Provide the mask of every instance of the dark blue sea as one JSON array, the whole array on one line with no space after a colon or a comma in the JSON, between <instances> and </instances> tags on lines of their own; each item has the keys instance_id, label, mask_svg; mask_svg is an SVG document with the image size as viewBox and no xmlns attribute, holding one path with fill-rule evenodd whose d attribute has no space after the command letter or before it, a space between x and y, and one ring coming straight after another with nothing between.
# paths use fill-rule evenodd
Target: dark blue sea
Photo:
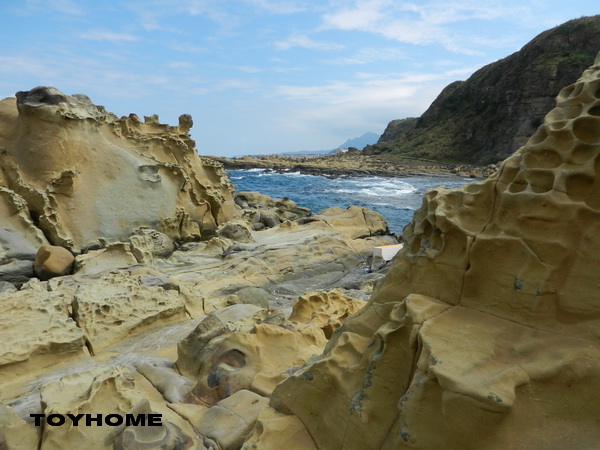
<instances>
[{"instance_id":1,"label":"dark blue sea","mask_svg":"<svg viewBox=\"0 0 600 450\"><path fill-rule=\"evenodd\" d=\"M400 233L406 224L412 219L414 211L421 206L423 193L430 189L443 185L449 188L459 187L474 180L465 178L416 177L398 178L374 177L346 177L333 179L319 176L305 175L298 173L266 173L260 168L250 170L229 170L232 183L236 186L236 191L256 191L277 198L287 197L301 206L309 208L315 213L332 206L347 207L353 205L367 207L380 213L385 217L392 232Z\"/></svg>"}]
</instances>

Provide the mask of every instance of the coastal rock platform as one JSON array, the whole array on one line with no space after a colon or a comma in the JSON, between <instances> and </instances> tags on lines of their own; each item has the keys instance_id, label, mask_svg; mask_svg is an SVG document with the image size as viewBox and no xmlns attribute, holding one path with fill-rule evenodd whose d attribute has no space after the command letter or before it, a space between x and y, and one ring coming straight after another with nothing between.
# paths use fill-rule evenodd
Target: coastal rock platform
<instances>
[{"instance_id":1,"label":"coastal rock platform","mask_svg":"<svg viewBox=\"0 0 600 450\"><path fill-rule=\"evenodd\" d=\"M18 153L4 152L2 196L6 227L0 238L4 282L0 287L0 341L0 448L69 448L292 449L439 448L456 449L595 448L600 438L600 304L597 293L597 275L600 265L600 56L575 84L564 89L535 135L488 179L453 190L441 188L428 191L403 235L403 249L379 270L368 264L373 247L398 243L381 215L362 207L332 208L314 214L285 199L270 199L255 193L240 193L234 198L216 162L200 178L194 195L182 185L174 195L170 183L160 184L174 204L194 196L196 207L156 221L157 213L134 225L119 222L91 240L67 214L79 191L70 187L77 174L34 176L19 168ZM88 111L84 123L93 125L97 112L84 98L45 90L40 108L31 114L41 122L66 124L65 108ZM74 255L73 272L40 280L30 268L38 248L47 243L67 248ZM160 128L163 138L152 150L170 160L172 128ZM38 106L38 94L20 94L21 112ZM74 420L89 420L89 415L119 424L75 426ZM123 422L126 417L160 417L158 424ZM5 126L0 136L15 136L25 152L24 136ZM183 116L175 133L184 135L192 120ZM19 124L6 107L0 118ZM154 179L155 171L143 171L143 178ZM191 153L188 167L200 168ZM89 189L81 179L72 184ZM81 111L73 120L81 127Z\"/></svg>"}]
</instances>

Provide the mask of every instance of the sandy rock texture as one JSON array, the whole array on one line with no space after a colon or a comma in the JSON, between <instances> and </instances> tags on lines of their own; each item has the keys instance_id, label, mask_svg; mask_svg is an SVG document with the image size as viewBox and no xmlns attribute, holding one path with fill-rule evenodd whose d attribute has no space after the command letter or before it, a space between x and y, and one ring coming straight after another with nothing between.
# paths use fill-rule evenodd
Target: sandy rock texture
<instances>
[{"instance_id":1,"label":"sandy rock texture","mask_svg":"<svg viewBox=\"0 0 600 450\"><path fill-rule=\"evenodd\" d=\"M270 403L277 411L298 417L318 448L444 448L448 449L565 448L595 448L600 437L600 303L597 292L597 275L600 265L600 56L576 83L560 91L556 106L527 144L504 162L497 175L454 191L439 189L429 191L404 234L405 246L365 308L347 320L331 338L323 355L275 387ZM276 441L263 440L261 448L277 448Z\"/></svg>"},{"instance_id":2,"label":"sandy rock texture","mask_svg":"<svg viewBox=\"0 0 600 450\"><path fill-rule=\"evenodd\" d=\"M269 397L278 384L323 352L329 338L348 316L359 309L383 273L370 273L368 261L373 246L396 243L381 215L363 208L334 209L315 214L287 199L273 199L257 193L245 193L234 202L232 185L221 164L198 156L189 135L192 119L184 114L176 127L160 124L157 117L116 117L83 95L68 96L51 87L39 87L0 102L0 344L0 448L18 449L111 448L239 449L249 439L260 443L284 424L299 443L314 444L299 421L269 408ZM75 425L69 417L64 424L35 424L32 413L49 416L161 414L161 427L128 425Z\"/></svg>"},{"instance_id":3,"label":"sandy rock texture","mask_svg":"<svg viewBox=\"0 0 600 450\"><path fill-rule=\"evenodd\" d=\"M252 215L240 210L239 217L220 225L211 239L184 243L174 250L173 239L155 230L138 228L123 242L113 242L76 256L72 273L42 281L32 277L17 290L12 284L0 293L0 342L0 443L11 448L156 448L238 448L247 440L261 442L285 424L285 433L304 445L313 442L299 422L267 407L276 385L323 352L329 338L348 316L359 309L381 275L368 272L368 257L373 246L396 242L394 237L380 233L388 227L380 216L368 223L369 211L350 209L312 215L310 211L295 220L283 218L280 224L258 231L252 230ZM71 425L35 427L31 414L162 414L163 427L75 427ZM276 213L273 199L268 200L269 208Z\"/></svg>"},{"instance_id":4,"label":"sandy rock texture","mask_svg":"<svg viewBox=\"0 0 600 450\"><path fill-rule=\"evenodd\" d=\"M45 242L67 248L76 253L98 242L126 241L133 232L141 227L149 227L174 239L185 240L211 235L219 225L236 215L232 194L233 188L221 165L198 155L188 133L193 121L190 116L182 115L178 126L160 124L157 116L145 117L144 122L134 115L119 118L93 103L84 95L66 95L52 87L38 87L28 91L22 91L0 102L0 208L11 224L0 236L2 267L16 260L32 260L30 247L36 248Z\"/></svg>"}]
</instances>

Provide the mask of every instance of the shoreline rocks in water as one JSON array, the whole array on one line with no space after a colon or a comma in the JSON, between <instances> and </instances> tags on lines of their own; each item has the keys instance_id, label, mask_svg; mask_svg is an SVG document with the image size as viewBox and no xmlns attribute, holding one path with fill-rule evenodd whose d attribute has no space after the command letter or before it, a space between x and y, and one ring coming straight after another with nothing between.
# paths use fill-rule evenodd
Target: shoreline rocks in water
<instances>
[{"instance_id":1,"label":"shoreline rocks in water","mask_svg":"<svg viewBox=\"0 0 600 450\"><path fill-rule=\"evenodd\" d=\"M231 158L209 156L220 163L228 170L239 170L262 169L281 173L292 172L334 178L350 176L415 177L419 176L434 177L456 177L484 178L495 172L498 168L495 164L483 167L460 164L451 164L413 158L389 156L363 155L356 151L341 154L312 156L308 155L260 155Z\"/></svg>"}]
</instances>

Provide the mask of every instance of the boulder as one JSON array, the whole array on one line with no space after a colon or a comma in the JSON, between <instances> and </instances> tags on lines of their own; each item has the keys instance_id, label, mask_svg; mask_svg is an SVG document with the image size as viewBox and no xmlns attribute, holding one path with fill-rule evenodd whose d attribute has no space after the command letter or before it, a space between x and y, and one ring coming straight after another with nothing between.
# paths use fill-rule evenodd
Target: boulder
<instances>
[{"instance_id":1,"label":"boulder","mask_svg":"<svg viewBox=\"0 0 600 450\"><path fill-rule=\"evenodd\" d=\"M218 228L217 235L224 238L230 239L231 241L245 243L250 243L254 241L252 234L250 230L246 224L239 222L229 222Z\"/></svg>"},{"instance_id":2,"label":"boulder","mask_svg":"<svg viewBox=\"0 0 600 450\"><path fill-rule=\"evenodd\" d=\"M281 223L281 218L277 212L264 209L258 211L259 222L263 224L267 228L273 228Z\"/></svg>"},{"instance_id":3,"label":"boulder","mask_svg":"<svg viewBox=\"0 0 600 450\"><path fill-rule=\"evenodd\" d=\"M219 311L211 314L201 322L194 331L178 344L178 352L177 367L181 374L198 382L186 398L188 402L211 406L239 391L246 389L263 396L269 396L274 387L283 379L309 359L321 352L326 342L325 335L319 327L311 324L296 326L292 323L281 326L285 321L280 315L270 316L268 310L261 310L251 305L240 305L225 308L226 314Z\"/></svg>"},{"instance_id":4,"label":"boulder","mask_svg":"<svg viewBox=\"0 0 600 450\"><path fill-rule=\"evenodd\" d=\"M131 247L131 251L139 263L152 264L156 258L167 258L172 254L175 248L173 241L170 237L163 233L147 228L141 228L129 237L129 242Z\"/></svg>"},{"instance_id":5,"label":"boulder","mask_svg":"<svg viewBox=\"0 0 600 450\"><path fill-rule=\"evenodd\" d=\"M34 267L35 273L40 280L47 280L53 277L66 275L70 273L74 263L75 259L72 253L63 247L47 245L42 245L38 251L34 263Z\"/></svg>"},{"instance_id":6,"label":"boulder","mask_svg":"<svg viewBox=\"0 0 600 450\"><path fill-rule=\"evenodd\" d=\"M198 448L199 442L191 425L159 401L160 395L142 376L123 367L104 367L100 366L69 374L44 382L40 388L43 413L47 416L53 414L83 414L102 415L103 424L99 426L94 423L90 426L73 426L68 418L63 426L44 426L42 435L41 448L52 450L70 448L86 448L92 444L98 448L114 448L121 449L144 448ZM106 416L110 414L123 416L130 414L137 417L141 414L160 414L162 424L158 426L129 425L111 426L105 424Z\"/></svg>"},{"instance_id":7,"label":"boulder","mask_svg":"<svg viewBox=\"0 0 600 450\"><path fill-rule=\"evenodd\" d=\"M231 396L222 400L215 405L208 409L194 425L200 434L218 443L220 449L235 449L240 448L244 441L250 434L262 409L268 406L269 399L247 390L240 390Z\"/></svg>"},{"instance_id":8,"label":"boulder","mask_svg":"<svg viewBox=\"0 0 600 450\"><path fill-rule=\"evenodd\" d=\"M342 233L347 237L353 239L363 238L371 236L385 235L389 234L387 223L384 217L380 214L367 208L356 206L351 206L345 209L338 207L331 207L319 212L316 216L323 220L332 227Z\"/></svg>"}]
</instances>

